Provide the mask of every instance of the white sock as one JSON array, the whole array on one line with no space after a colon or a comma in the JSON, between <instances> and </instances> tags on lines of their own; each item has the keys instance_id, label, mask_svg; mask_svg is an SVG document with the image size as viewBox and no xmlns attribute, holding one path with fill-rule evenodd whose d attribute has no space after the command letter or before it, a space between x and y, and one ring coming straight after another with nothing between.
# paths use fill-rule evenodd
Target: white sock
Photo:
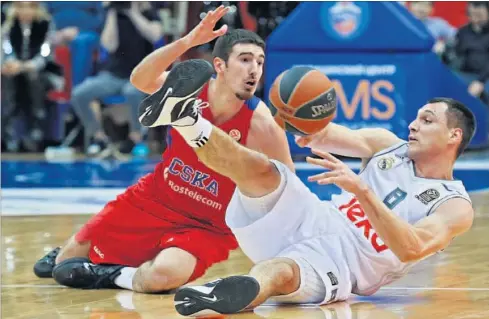
<instances>
[{"instance_id":1,"label":"white sock","mask_svg":"<svg viewBox=\"0 0 489 319\"><path fill-rule=\"evenodd\" d=\"M132 290L133 290L133 278L137 270L137 268L129 267L125 267L121 269L121 274L115 278L114 282L115 284L120 287L125 289Z\"/></svg>"},{"instance_id":2,"label":"white sock","mask_svg":"<svg viewBox=\"0 0 489 319\"><path fill-rule=\"evenodd\" d=\"M123 308L129 310L134 310L136 309L133 302L133 298L134 292L132 291L125 290L121 291L116 294L116 299Z\"/></svg>"},{"instance_id":3,"label":"white sock","mask_svg":"<svg viewBox=\"0 0 489 319\"><path fill-rule=\"evenodd\" d=\"M189 145L194 148L198 148L204 146L208 140L212 130L212 124L206 119L199 115L197 121L193 125L189 126L173 126L182 136Z\"/></svg>"},{"instance_id":4,"label":"white sock","mask_svg":"<svg viewBox=\"0 0 489 319\"><path fill-rule=\"evenodd\" d=\"M278 201L284 190L287 180L287 176L282 167L276 165L277 169L281 176L280 182L277 188L270 193L265 195L261 197L249 197L239 192L240 197L246 212L253 222L263 217L263 216L271 211Z\"/></svg>"}]
</instances>

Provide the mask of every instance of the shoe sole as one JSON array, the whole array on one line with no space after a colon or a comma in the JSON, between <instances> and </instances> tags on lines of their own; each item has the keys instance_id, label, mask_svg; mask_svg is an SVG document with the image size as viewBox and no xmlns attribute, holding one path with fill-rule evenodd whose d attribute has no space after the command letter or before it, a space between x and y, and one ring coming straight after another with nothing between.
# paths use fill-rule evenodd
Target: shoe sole
<instances>
[{"instance_id":1,"label":"shoe sole","mask_svg":"<svg viewBox=\"0 0 489 319\"><path fill-rule=\"evenodd\" d=\"M168 125L169 123L164 124L159 121L164 104L162 100L171 97L181 97L194 98L199 95L205 83L207 83L214 73L214 69L210 63L204 60L194 59L196 60L188 60L178 64L170 71L163 85L158 91L146 98L140 103L138 112L140 123L146 127L152 127L164 125ZM165 98L165 94L169 88L172 88L173 92Z\"/></svg>"},{"instance_id":2,"label":"shoe sole","mask_svg":"<svg viewBox=\"0 0 489 319\"><path fill-rule=\"evenodd\" d=\"M196 316L222 314L231 314L236 313L242 310L252 302L258 295L260 289L259 284L254 278L246 276L233 276L224 279L217 284L212 291L211 295L204 293L190 287L185 287L178 289L175 295L174 300L176 311L183 316ZM218 297L216 301L209 301L204 298L212 296Z\"/></svg>"}]
</instances>

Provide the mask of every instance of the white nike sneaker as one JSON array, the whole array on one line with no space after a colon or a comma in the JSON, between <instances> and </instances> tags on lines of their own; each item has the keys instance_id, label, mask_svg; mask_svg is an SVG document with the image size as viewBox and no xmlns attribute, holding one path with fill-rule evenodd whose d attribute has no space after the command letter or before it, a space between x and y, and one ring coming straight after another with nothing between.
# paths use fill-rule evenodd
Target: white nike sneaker
<instances>
[{"instance_id":1,"label":"white nike sneaker","mask_svg":"<svg viewBox=\"0 0 489 319\"><path fill-rule=\"evenodd\" d=\"M229 314L236 313L244 309L258 296L260 288L259 284L254 278L247 276L232 276L223 279L219 279L208 283L202 286L190 286L179 288L176 293L174 299L175 308L178 313L184 316L206 316L220 314Z\"/></svg>"},{"instance_id":2,"label":"white nike sneaker","mask_svg":"<svg viewBox=\"0 0 489 319\"><path fill-rule=\"evenodd\" d=\"M210 79L214 73L213 66L205 60L198 59L184 61L173 67L162 87L156 92L143 100L139 106L139 120L142 125L146 127L152 127L168 125L177 126L190 126L196 122L200 108L207 107L209 103L203 103L200 99L196 99L203 87Z\"/></svg>"}]
</instances>

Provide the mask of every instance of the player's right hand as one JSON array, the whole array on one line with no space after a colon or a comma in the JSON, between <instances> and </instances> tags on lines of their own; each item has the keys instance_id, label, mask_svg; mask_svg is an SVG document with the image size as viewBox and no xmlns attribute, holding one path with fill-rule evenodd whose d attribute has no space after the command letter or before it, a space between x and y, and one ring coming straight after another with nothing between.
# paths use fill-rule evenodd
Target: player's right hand
<instances>
[{"instance_id":1,"label":"player's right hand","mask_svg":"<svg viewBox=\"0 0 489 319\"><path fill-rule=\"evenodd\" d=\"M225 7L222 5L216 9L208 12L202 20L186 37L189 44L192 47L207 43L218 37L223 35L227 32L228 26L224 25L218 30L214 31L217 21L218 21L229 12L230 7Z\"/></svg>"}]
</instances>

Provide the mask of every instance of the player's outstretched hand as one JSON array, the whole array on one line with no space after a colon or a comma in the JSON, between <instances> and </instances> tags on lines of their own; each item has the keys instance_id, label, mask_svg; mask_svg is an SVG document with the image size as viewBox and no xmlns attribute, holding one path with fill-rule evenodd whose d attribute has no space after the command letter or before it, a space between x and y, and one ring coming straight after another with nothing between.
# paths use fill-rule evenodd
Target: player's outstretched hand
<instances>
[{"instance_id":1,"label":"player's outstretched hand","mask_svg":"<svg viewBox=\"0 0 489 319\"><path fill-rule=\"evenodd\" d=\"M354 173L346 164L327 152L320 151L312 148L313 153L323 158L321 159L307 157L307 163L314 164L323 167L329 170L329 171L308 177L308 181L314 181L321 185L334 184L343 189L351 193L355 194L366 187L364 183L357 174Z\"/></svg>"},{"instance_id":2,"label":"player's outstretched hand","mask_svg":"<svg viewBox=\"0 0 489 319\"><path fill-rule=\"evenodd\" d=\"M227 14L230 8L222 5L214 10L209 11L199 24L185 37L191 47L197 46L202 44L207 43L218 37L223 35L227 32L228 26L224 24L219 30L214 30L216 24L221 18Z\"/></svg>"}]
</instances>

